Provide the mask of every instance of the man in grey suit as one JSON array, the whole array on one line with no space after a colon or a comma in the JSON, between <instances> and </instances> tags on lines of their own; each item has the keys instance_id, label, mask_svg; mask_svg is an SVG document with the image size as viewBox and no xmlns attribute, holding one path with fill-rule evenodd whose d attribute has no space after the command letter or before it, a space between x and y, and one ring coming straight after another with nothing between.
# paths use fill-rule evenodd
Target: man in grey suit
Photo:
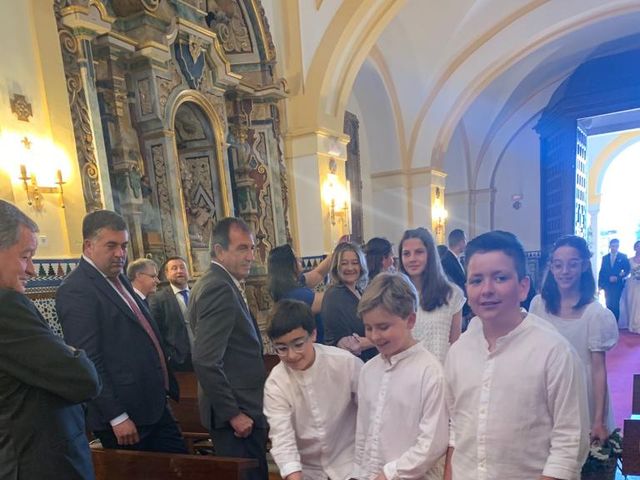
<instances>
[{"instance_id":1,"label":"man in grey suit","mask_svg":"<svg viewBox=\"0 0 640 480\"><path fill-rule=\"evenodd\" d=\"M53 333L34 305L24 294L27 280L36 274L32 260L36 250L38 227L31 219L10 203L0 200L0 306L0 479L40 480L48 478L70 480L95 478L85 430L84 412L80 403L97 396L100 390L100 382L95 367L83 351L74 349Z\"/></svg>"},{"instance_id":2,"label":"man in grey suit","mask_svg":"<svg viewBox=\"0 0 640 480\"><path fill-rule=\"evenodd\" d=\"M267 436L267 424L263 412L263 390L265 378L265 369L262 354L262 342L258 326L250 312L244 293L244 280L248 277L254 256L254 241L252 233L246 223L239 218L229 217L218 221L212 232L212 263L208 272L199 279L192 290L187 316L195 336L192 358L194 368L200 385L199 400L203 424L210 430L217 455L225 456L253 458L259 460L259 468L250 474L250 479L263 480L268 478L265 449Z\"/></svg>"},{"instance_id":3,"label":"man in grey suit","mask_svg":"<svg viewBox=\"0 0 640 480\"><path fill-rule=\"evenodd\" d=\"M166 287L161 289L149 299L152 315L158 324L169 362L174 371L193 371L191 360L191 346L193 339L191 328L186 322L186 313L189 301L190 291L188 284L189 274L186 262L182 257L174 256L168 258L163 265L161 270L164 277L169 283Z\"/></svg>"}]
</instances>

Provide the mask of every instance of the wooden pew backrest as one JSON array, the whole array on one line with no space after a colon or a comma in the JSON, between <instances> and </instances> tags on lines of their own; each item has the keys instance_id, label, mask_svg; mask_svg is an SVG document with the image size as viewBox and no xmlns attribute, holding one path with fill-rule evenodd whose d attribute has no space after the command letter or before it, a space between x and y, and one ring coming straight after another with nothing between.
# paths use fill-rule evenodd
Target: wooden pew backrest
<instances>
[{"instance_id":1,"label":"wooden pew backrest","mask_svg":"<svg viewBox=\"0 0 640 480\"><path fill-rule=\"evenodd\" d=\"M253 459L223 458L219 457L132 451L124 450L110 450L97 448L92 450L92 456L97 480L133 479L140 480L212 480L243 480L246 472L257 467L258 461Z\"/></svg>"}]
</instances>

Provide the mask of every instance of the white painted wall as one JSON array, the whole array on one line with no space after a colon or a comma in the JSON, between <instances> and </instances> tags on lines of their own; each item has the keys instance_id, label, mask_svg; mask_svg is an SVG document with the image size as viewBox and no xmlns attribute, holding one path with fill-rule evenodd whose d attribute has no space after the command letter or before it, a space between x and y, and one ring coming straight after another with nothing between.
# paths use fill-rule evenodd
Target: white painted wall
<instances>
[{"instance_id":1,"label":"white painted wall","mask_svg":"<svg viewBox=\"0 0 640 480\"><path fill-rule=\"evenodd\" d=\"M494 228L509 231L517 235L526 250L540 250L540 178L539 137L531 128L525 128L514 140L504 155L496 173L495 180ZM513 208L512 194L520 194L524 195L521 208L517 210Z\"/></svg>"}]
</instances>

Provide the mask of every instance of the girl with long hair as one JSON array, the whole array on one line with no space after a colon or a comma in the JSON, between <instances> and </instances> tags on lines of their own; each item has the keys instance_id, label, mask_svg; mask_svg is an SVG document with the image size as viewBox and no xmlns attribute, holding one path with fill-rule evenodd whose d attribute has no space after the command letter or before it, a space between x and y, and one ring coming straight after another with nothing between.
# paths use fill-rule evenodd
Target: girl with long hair
<instances>
[{"instance_id":1,"label":"girl with long hair","mask_svg":"<svg viewBox=\"0 0 640 480\"><path fill-rule=\"evenodd\" d=\"M331 283L324 296L322 303L321 313L325 326L325 343L343 348L358 356L365 361L376 355L377 351L373 344L365 337L364 324L357 314L357 306L367 281L367 268L362 249L353 243L339 243L334 250L330 270Z\"/></svg>"},{"instance_id":2,"label":"girl with long hair","mask_svg":"<svg viewBox=\"0 0 640 480\"><path fill-rule=\"evenodd\" d=\"M533 298L530 307L530 312L550 322L571 343L578 354L586 374L588 396L591 419L591 441L604 442L608 437L609 433L615 426L608 392L606 366L606 352L616 345L618 338L617 324L613 313L595 301L596 286L590 260L591 254L585 239L574 235L560 237L554 244L540 294Z\"/></svg>"},{"instance_id":3,"label":"girl with long hair","mask_svg":"<svg viewBox=\"0 0 640 480\"><path fill-rule=\"evenodd\" d=\"M379 237L372 237L365 245L364 250L368 272L368 281L370 282L377 274L382 272L393 271L394 261L392 244L387 239Z\"/></svg>"},{"instance_id":4,"label":"girl with long hair","mask_svg":"<svg viewBox=\"0 0 640 480\"><path fill-rule=\"evenodd\" d=\"M317 342L322 344L324 337L324 327L320 313L324 292L318 292L313 289L321 283L328 273L331 262L331 255L326 257L312 270L304 273L301 262L290 245L286 244L274 248L270 251L268 259L268 281L269 291L275 303L283 299L290 299L299 300L309 305L315 317L317 330Z\"/></svg>"},{"instance_id":5,"label":"girl with long hair","mask_svg":"<svg viewBox=\"0 0 640 480\"><path fill-rule=\"evenodd\" d=\"M400 270L410 278L420 296L416 322L413 332L414 338L420 342L443 363L450 345L458 339L461 333L462 308L466 300L462 291L459 287L448 280L443 270L433 237L426 228L417 228L405 231L399 245Z\"/></svg>"}]
</instances>

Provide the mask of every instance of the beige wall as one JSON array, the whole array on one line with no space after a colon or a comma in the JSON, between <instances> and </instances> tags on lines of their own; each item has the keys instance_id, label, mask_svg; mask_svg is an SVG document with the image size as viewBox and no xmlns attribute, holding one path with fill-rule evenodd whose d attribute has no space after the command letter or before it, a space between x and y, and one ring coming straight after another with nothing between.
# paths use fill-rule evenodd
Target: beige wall
<instances>
[{"instance_id":1,"label":"beige wall","mask_svg":"<svg viewBox=\"0 0 640 480\"><path fill-rule=\"evenodd\" d=\"M38 257L75 257L81 253L80 223L85 211L80 182L60 49L51 0L4 1L0 2L0 63L0 147L2 161L0 165L0 198L14 202L38 223L41 231ZM63 176L65 209L60 208L60 196L55 193L44 193L44 207L40 212L28 205L26 192L20 178L20 165L24 165L29 175L35 173L39 186L55 186L56 170L60 169ZM11 110L10 100L14 94L24 95L31 105L32 115L27 122L19 120ZM21 141L26 137L31 145L28 151Z\"/></svg>"}]
</instances>

